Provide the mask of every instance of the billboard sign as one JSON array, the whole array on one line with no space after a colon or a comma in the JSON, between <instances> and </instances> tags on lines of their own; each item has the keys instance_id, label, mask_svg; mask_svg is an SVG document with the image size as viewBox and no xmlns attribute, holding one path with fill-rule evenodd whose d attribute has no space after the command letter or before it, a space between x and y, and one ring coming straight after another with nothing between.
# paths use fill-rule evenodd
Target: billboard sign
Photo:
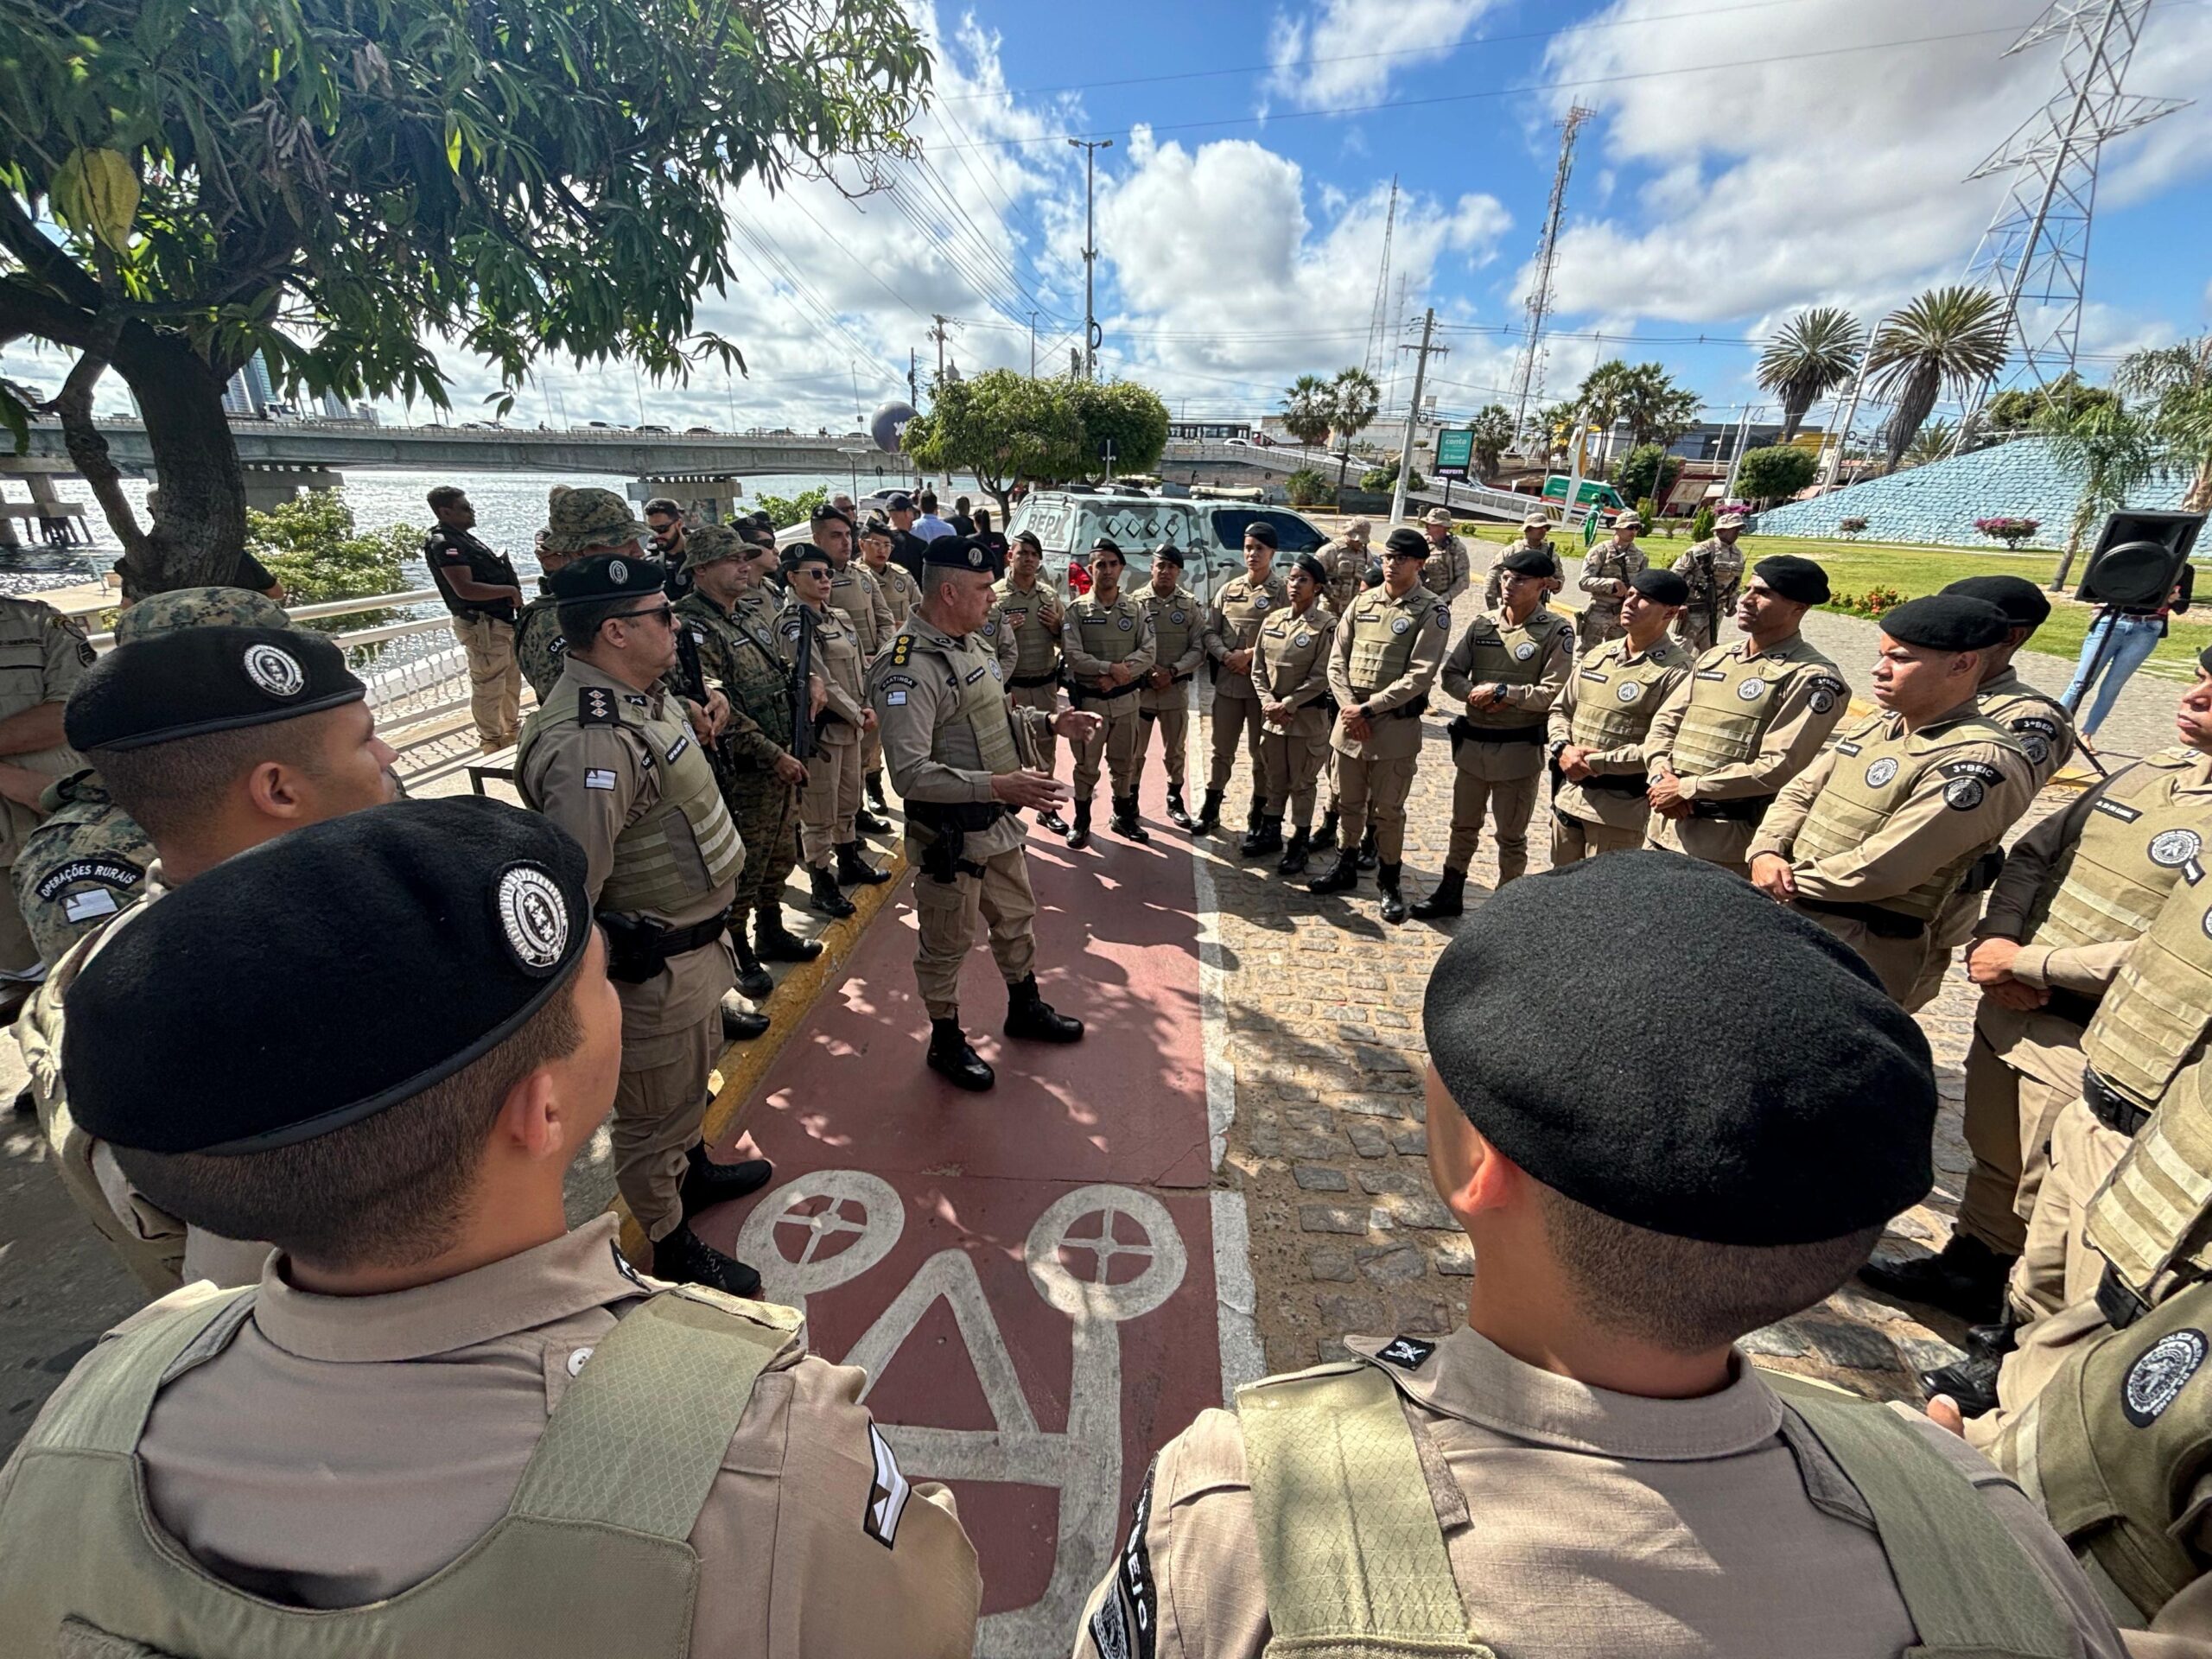
<instances>
[{"instance_id":1,"label":"billboard sign","mask_svg":"<svg viewBox=\"0 0 2212 1659\"><path fill-rule=\"evenodd\" d=\"M1434 472L1437 477L1464 480L1468 477L1473 453L1473 435L1471 429L1440 429L1437 435Z\"/></svg>"}]
</instances>

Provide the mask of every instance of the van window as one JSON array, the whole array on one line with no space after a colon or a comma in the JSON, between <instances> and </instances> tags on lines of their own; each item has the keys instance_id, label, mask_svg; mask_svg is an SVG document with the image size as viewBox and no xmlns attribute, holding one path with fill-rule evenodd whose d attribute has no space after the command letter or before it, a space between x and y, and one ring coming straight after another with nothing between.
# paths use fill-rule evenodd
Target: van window
<instances>
[{"instance_id":1,"label":"van window","mask_svg":"<svg viewBox=\"0 0 2212 1659\"><path fill-rule=\"evenodd\" d=\"M1213 531L1221 546L1240 559L1246 528L1255 520L1270 524L1278 536L1278 556L1286 557L1316 550L1325 544L1324 539L1313 526L1294 514L1242 507L1215 509L1212 513Z\"/></svg>"}]
</instances>

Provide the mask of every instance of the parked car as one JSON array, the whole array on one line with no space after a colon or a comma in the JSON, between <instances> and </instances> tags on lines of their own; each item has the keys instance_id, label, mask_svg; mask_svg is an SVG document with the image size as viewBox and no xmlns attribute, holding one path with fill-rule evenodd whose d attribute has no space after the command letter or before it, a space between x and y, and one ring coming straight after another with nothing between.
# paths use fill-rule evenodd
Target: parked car
<instances>
[{"instance_id":1,"label":"parked car","mask_svg":"<svg viewBox=\"0 0 2212 1659\"><path fill-rule=\"evenodd\" d=\"M1046 576L1065 589L1080 592L1087 583L1090 550L1101 535L1116 541L1128 558L1127 585L1133 589L1149 581L1152 549L1169 541L1185 552L1185 582L1202 602L1209 601L1217 587L1242 570L1244 530L1255 520L1270 523L1279 537L1278 569L1298 553L1316 550L1330 538L1317 524L1289 508L1217 500L1172 499L1128 493L1034 490L1018 505L1006 528L1008 537L1025 530L1035 534L1043 546ZM1071 565L1083 574L1071 579Z\"/></svg>"}]
</instances>

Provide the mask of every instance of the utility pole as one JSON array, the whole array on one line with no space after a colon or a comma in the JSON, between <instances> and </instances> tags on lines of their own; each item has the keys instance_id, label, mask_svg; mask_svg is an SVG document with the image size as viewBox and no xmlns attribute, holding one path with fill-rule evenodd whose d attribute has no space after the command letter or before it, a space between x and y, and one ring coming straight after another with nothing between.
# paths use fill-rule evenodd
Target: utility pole
<instances>
[{"instance_id":1,"label":"utility pole","mask_svg":"<svg viewBox=\"0 0 2212 1659\"><path fill-rule=\"evenodd\" d=\"M1851 379L1847 398L1841 413L1834 454L1824 468L1821 482L1824 488L1832 489L1837 485L1845 456L1845 448L1847 443L1859 405L1864 380L1863 372L1854 372Z\"/></svg>"},{"instance_id":2,"label":"utility pole","mask_svg":"<svg viewBox=\"0 0 2212 1659\"><path fill-rule=\"evenodd\" d=\"M1037 334L1036 327L1039 312L1032 308L1029 314L1030 324L1030 377L1033 381L1037 377Z\"/></svg>"},{"instance_id":3,"label":"utility pole","mask_svg":"<svg viewBox=\"0 0 2212 1659\"><path fill-rule=\"evenodd\" d=\"M927 335L937 343L937 378L933 385L933 397L940 396L944 385L945 371L944 349L947 338L946 327L947 317L942 314L933 314L934 327Z\"/></svg>"},{"instance_id":4,"label":"utility pole","mask_svg":"<svg viewBox=\"0 0 2212 1659\"><path fill-rule=\"evenodd\" d=\"M1086 151L1086 245L1083 255L1085 265L1084 333L1082 375L1084 379L1095 379L1097 348L1103 340L1095 318L1094 291L1095 264L1097 253L1095 238L1095 159L1096 150L1113 147L1113 139L1090 141L1070 137L1067 143Z\"/></svg>"},{"instance_id":5,"label":"utility pole","mask_svg":"<svg viewBox=\"0 0 2212 1659\"><path fill-rule=\"evenodd\" d=\"M1730 470L1724 489L1723 504L1733 498L1742 461L1748 442L1749 430L1756 406L1747 403L1744 407L1744 412L1739 426Z\"/></svg>"},{"instance_id":6,"label":"utility pole","mask_svg":"<svg viewBox=\"0 0 2212 1659\"><path fill-rule=\"evenodd\" d=\"M910 404L918 406L918 360L916 350L910 346L910 359L909 370L906 378L910 393Z\"/></svg>"},{"instance_id":7,"label":"utility pole","mask_svg":"<svg viewBox=\"0 0 2212 1659\"><path fill-rule=\"evenodd\" d=\"M1432 355L1448 354L1448 346L1431 345L1435 315L1433 306L1426 310L1420 346L1401 346L1400 350L1417 352L1412 401L1409 404L1397 476L1394 488L1389 521L1394 524L1402 521L1414 445L1414 435L1421 410L1427 359Z\"/></svg>"}]
</instances>

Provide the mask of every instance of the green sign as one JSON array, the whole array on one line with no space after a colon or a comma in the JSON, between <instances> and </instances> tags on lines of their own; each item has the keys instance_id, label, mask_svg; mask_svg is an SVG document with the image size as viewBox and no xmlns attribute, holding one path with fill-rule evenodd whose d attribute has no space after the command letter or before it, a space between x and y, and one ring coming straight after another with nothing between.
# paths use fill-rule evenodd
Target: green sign
<instances>
[{"instance_id":1,"label":"green sign","mask_svg":"<svg viewBox=\"0 0 2212 1659\"><path fill-rule=\"evenodd\" d=\"M1440 429L1437 434L1434 472L1440 477L1464 480L1467 477L1473 454L1473 433L1469 429Z\"/></svg>"}]
</instances>

